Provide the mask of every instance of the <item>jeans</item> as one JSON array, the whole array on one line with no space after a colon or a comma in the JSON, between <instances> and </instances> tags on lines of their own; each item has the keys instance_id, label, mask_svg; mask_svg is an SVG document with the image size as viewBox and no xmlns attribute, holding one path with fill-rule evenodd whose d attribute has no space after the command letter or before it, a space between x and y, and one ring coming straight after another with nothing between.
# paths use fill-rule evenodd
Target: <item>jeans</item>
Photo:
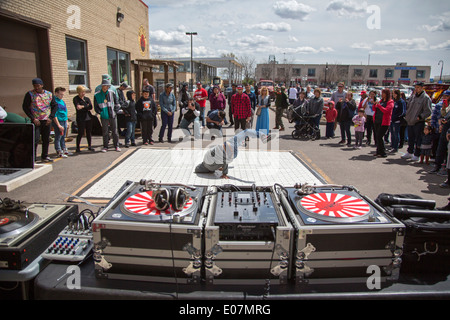
<instances>
[{"instance_id":1,"label":"jeans","mask_svg":"<svg viewBox=\"0 0 450 320\"><path fill-rule=\"evenodd\" d=\"M425 122L419 122L414 125L410 126L408 126L408 148L407 152L416 156L419 157L421 152L420 148L422 139L423 129L424 131Z\"/></svg>"},{"instance_id":2,"label":"jeans","mask_svg":"<svg viewBox=\"0 0 450 320\"><path fill-rule=\"evenodd\" d=\"M166 128L167 126L168 128L168 139L170 143L172 136L174 118L174 114L171 115L173 116L168 116L168 114L164 112L161 112L161 116L162 124L159 134L159 140L163 140Z\"/></svg>"},{"instance_id":3,"label":"jeans","mask_svg":"<svg viewBox=\"0 0 450 320\"><path fill-rule=\"evenodd\" d=\"M283 120L282 119L284 112L285 109L276 107L276 117L275 121L276 125L276 128L284 128Z\"/></svg>"},{"instance_id":4,"label":"jeans","mask_svg":"<svg viewBox=\"0 0 450 320\"><path fill-rule=\"evenodd\" d=\"M67 121L59 121L60 124L64 129L62 136L59 127L53 121L53 127L55 135L54 145L57 152L61 152L65 150L66 150L65 139L67 132Z\"/></svg>"},{"instance_id":5,"label":"jeans","mask_svg":"<svg viewBox=\"0 0 450 320\"><path fill-rule=\"evenodd\" d=\"M327 122L326 127L326 137L331 138L335 136L334 132L334 128L335 122Z\"/></svg>"},{"instance_id":6,"label":"jeans","mask_svg":"<svg viewBox=\"0 0 450 320\"><path fill-rule=\"evenodd\" d=\"M135 135L136 121L128 121L126 124L127 131L126 134L125 139L125 143L127 146L130 142L131 140L131 143L135 143Z\"/></svg>"},{"instance_id":7,"label":"jeans","mask_svg":"<svg viewBox=\"0 0 450 320\"><path fill-rule=\"evenodd\" d=\"M192 122L194 125L194 135L195 139L199 139L201 138L200 131L200 125L199 118L197 117L193 120L189 121L185 118L182 119L180 126L181 129L186 130L185 134L190 136L191 134L189 127L189 126Z\"/></svg>"},{"instance_id":8,"label":"jeans","mask_svg":"<svg viewBox=\"0 0 450 320\"><path fill-rule=\"evenodd\" d=\"M341 121L340 123L341 137L341 141L345 141L347 137L347 144L351 144L351 140L352 140L350 127L352 122L350 121Z\"/></svg>"},{"instance_id":9,"label":"jeans","mask_svg":"<svg viewBox=\"0 0 450 320\"><path fill-rule=\"evenodd\" d=\"M375 123L374 126L375 130L376 146L376 154L382 156L386 156L386 152L385 148L384 137L389 128L389 126L384 126L380 124Z\"/></svg>"},{"instance_id":10,"label":"jeans","mask_svg":"<svg viewBox=\"0 0 450 320\"><path fill-rule=\"evenodd\" d=\"M355 146L360 147L362 147L362 143L364 136L364 132L359 131L355 131Z\"/></svg>"},{"instance_id":11,"label":"jeans","mask_svg":"<svg viewBox=\"0 0 450 320\"><path fill-rule=\"evenodd\" d=\"M366 131L367 141L369 143L371 143L372 139L372 134L374 133L374 129L373 116L367 116L366 119L365 127Z\"/></svg>"},{"instance_id":12,"label":"jeans","mask_svg":"<svg viewBox=\"0 0 450 320\"><path fill-rule=\"evenodd\" d=\"M104 149L108 149L109 141L109 130L111 130L113 139L114 148L117 148L119 145L119 139L117 127L117 121L116 117L111 119L101 119L102 129L103 143L103 147Z\"/></svg>"},{"instance_id":13,"label":"jeans","mask_svg":"<svg viewBox=\"0 0 450 320\"><path fill-rule=\"evenodd\" d=\"M206 126L206 122L205 111L206 107L200 107L200 115L201 123L203 127ZM184 118L183 119L184 121Z\"/></svg>"},{"instance_id":14,"label":"jeans","mask_svg":"<svg viewBox=\"0 0 450 320\"><path fill-rule=\"evenodd\" d=\"M42 137L42 149L41 158L44 159L48 157L48 153L50 136L50 131L51 125L47 125L47 120L40 120L40 124L39 126L35 126L35 158L36 156L37 149L41 135Z\"/></svg>"},{"instance_id":15,"label":"jeans","mask_svg":"<svg viewBox=\"0 0 450 320\"><path fill-rule=\"evenodd\" d=\"M395 150L397 151L399 147L400 141L400 122L396 123L391 123L390 129L391 133L391 147Z\"/></svg>"}]
</instances>

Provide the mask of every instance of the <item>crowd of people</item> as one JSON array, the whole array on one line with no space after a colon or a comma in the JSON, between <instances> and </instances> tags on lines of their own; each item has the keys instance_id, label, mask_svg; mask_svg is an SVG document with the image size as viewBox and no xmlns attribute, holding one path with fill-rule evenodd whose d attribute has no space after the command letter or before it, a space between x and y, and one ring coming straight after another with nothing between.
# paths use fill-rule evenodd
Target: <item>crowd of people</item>
<instances>
[{"instance_id":1,"label":"crowd of people","mask_svg":"<svg viewBox=\"0 0 450 320\"><path fill-rule=\"evenodd\" d=\"M289 106L299 113L307 116L311 124L317 131L320 139L320 123L325 111L326 127L325 138L333 138L339 124L342 144L352 147L352 127L354 127L355 148L361 149L365 136L367 145L371 145L373 139L376 149L375 156L382 158L397 152L407 143L407 151L401 158L428 164L431 158L435 158L435 167L430 173L446 170L447 180L440 187L450 188L450 165L448 149L450 145L450 109L448 105L450 91L444 92L443 99L433 107L430 98L425 91L423 83L416 83L414 92L408 99L398 90L383 89L380 96L374 91L360 93L360 103L356 103L352 92L346 92L344 84L340 83L328 102L324 104L321 89L291 90L287 92L284 86L275 88L275 130L285 131L283 118ZM158 111L160 111L161 126L157 139L162 144L167 130L167 141L171 143L176 111L179 110L177 127L183 130L187 136L191 136L190 126L193 125L193 139L201 139L201 128L213 129L222 135L222 126L229 124L237 131L252 129L256 118L256 131L269 135L271 97L267 86L252 91L251 85L232 85L232 90L225 96L220 87L213 87L209 94L199 81L196 90L190 95L187 85L183 85L176 100L173 84L166 84L159 97L159 110L155 98L155 90L145 78L141 97L137 98L136 93L124 82L117 88L111 85L111 77L104 74L101 85L96 88L93 103L86 95L86 88L79 86L73 101L75 107L78 132L76 139L76 153L81 152L81 141L85 135L89 151L96 151L92 146L93 111L100 116L103 140L102 152L108 152L111 137L114 150L120 152L119 131L117 115L123 114L125 121L125 147L136 146L135 128L138 122L141 128L143 145L154 145L153 132L158 123ZM54 144L58 157L64 158L72 155L64 143L68 128L68 109L63 99L66 89L61 87L56 88L54 94L45 90L43 81L37 78L32 81L33 89L24 96L23 110L35 125L36 135L35 147L42 141L41 159L45 162L53 161L48 154L51 126L55 134ZM206 100L210 101L210 110L206 111ZM390 136L390 146L386 144Z\"/></svg>"}]
</instances>

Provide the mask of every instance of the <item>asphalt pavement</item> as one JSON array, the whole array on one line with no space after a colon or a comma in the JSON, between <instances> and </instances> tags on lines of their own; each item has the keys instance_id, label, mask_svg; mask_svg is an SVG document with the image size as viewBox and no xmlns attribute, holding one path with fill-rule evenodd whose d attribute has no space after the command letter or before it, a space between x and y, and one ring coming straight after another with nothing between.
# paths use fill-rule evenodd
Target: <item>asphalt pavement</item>
<instances>
[{"instance_id":1,"label":"asphalt pavement","mask_svg":"<svg viewBox=\"0 0 450 320\"><path fill-rule=\"evenodd\" d=\"M375 199L380 193L401 194L413 194L428 200L435 200L438 207L447 205L450 189L441 189L438 185L445 181L445 177L427 173L433 166L401 159L406 150L406 146L396 154L391 154L386 158L377 158L373 156L375 149L374 145L364 147L359 150L339 144L340 138L340 129L336 129L336 138L332 139L323 138L315 141L294 140L291 135L295 126L284 119L286 130L280 133L278 143L280 151L292 151L306 164L320 175L329 183L356 187L361 193L370 198ZM88 150L85 144L80 154L75 154L65 159L56 159L56 155L53 145L50 146L50 156L55 159L53 171L19 188L7 193L0 193L0 198L9 198L26 202L45 203L65 203L70 195L76 195L80 188L96 178L101 173L107 171L136 148L172 148L176 147L176 142L168 143L166 138L164 143L157 143L153 146L142 146L142 141L138 138L136 147L125 148L123 137L121 138L122 146L122 152L111 151L104 153L100 152L102 145L102 138L96 135L93 139L94 152ZM66 143L71 152L75 152L75 135L71 134L72 141ZM270 112L271 128L274 128L275 112ZM226 136L232 136L234 131L231 127L225 130ZM157 141L159 126L154 132L153 139ZM322 137L325 137L325 125L321 124ZM205 141L205 147L211 141ZM275 181L282 185L284 181ZM82 145L87 142L83 138ZM86 207L81 202L80 207Z\"/></svg>"}]
</instances>

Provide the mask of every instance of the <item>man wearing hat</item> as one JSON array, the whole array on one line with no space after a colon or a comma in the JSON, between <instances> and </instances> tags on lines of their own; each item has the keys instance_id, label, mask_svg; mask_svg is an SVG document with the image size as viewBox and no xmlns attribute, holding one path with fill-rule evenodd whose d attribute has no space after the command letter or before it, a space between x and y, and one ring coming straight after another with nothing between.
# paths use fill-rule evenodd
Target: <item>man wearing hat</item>
<instances>
[{"instance_id":1,"label":"man wearing hat","mask_svg":"<svg viewBox=\"0 0 450 320\"><path fill-rule=\"evenodd\" d=\"M52 93L43 89L44 83L39 77L32 80L33 90L26 93L24 99L22 107L24 112L30 119L35 126L35 156L40 137L42 137L42 146L41 161L46 162L51 162L53 161L48 155L49 142L50 138L51 125L58 108L55 98Z\"/></svg>"},{"instance_id":2,"label":"man wearing hat","mask_svg":"<svg viewBox=\"0 0 450 320\"><path fill-rule=\"evenodd\" d=\"M237 93L232 97L231 104L233 116L234 116L235 130L236 131L240 129L242 130L246 130L247 126L251 119L252 115L251 102L249 96L243 93L243 86L238 84L237 89Z\"/></svg>"},{"instance_id":3,"label":"man wearing hat","mask_svg":"<svg viewBox=\"0 0 450 320\"><path fill-rule=\"evenodd\" d=\"M448 145L447 136L447 131L450 130L450 108L449 104L450 94L450 90L446 90L443 94L442 100L436 107L437 110L439 104L441 108L440 112L439 127L439 132L440 134L438 142L438 146L436 150L435 167L430 173L438 173L440 170L445 160L445 157L447 153L447 143Z\"/></svg>"},{"instance_id":4,"label":"man wearing hat","mask_svg":"<svg viewBox=\"0 0 450 320\"><path fill-rule=\"evenodd\" d=\"M406 154L401 157L404 159L410 159L414 161L419 160L420 152L421 152L420 147L422 139L422 135L425 125L425 121L431 114L431 99L424 90L424 82L420 82L415 84L415 89L408 102L408 106L405 117L408 127L408 149Z\"/></svg>"},{"instance_id":5,"label":"man wearing hat","mask_svg":"<svg viewBox=\"0 0 450 320\"><path fill-rule=\"evenodd\" d=\"M95 94L94 99L94 109L98 115L100 113L102 127L103 143L103 147L102 152L108 152L109 136L109 128L112 132L113 142L115 150L119 152L121 151L119 147L119 139L117 127L117 112L121 106L115 93L111 89L111 82L105 78L102 82L102 86L100 91Z\"/></svg>"}]
</instances>

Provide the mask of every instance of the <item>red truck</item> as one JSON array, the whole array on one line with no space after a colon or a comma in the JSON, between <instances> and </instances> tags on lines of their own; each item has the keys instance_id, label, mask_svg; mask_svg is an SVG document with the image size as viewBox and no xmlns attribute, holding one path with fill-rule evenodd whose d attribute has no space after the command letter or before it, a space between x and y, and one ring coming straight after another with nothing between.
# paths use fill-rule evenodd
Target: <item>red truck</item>
<instances>
[{"instance_id":1,"label":"red truck","mask_svg":"<svg viewBox=\"0 0 450 320\"><path fill-rule=\"evenodd\" d=\"M259 91L262 87L266 86L268 88L270 97L273 99L271 100L275 100L275 94L276 94L274 90L274 82L271 80L260 80L259 84L258 82L258 87Z\"/></svg>"}]
</instances>

